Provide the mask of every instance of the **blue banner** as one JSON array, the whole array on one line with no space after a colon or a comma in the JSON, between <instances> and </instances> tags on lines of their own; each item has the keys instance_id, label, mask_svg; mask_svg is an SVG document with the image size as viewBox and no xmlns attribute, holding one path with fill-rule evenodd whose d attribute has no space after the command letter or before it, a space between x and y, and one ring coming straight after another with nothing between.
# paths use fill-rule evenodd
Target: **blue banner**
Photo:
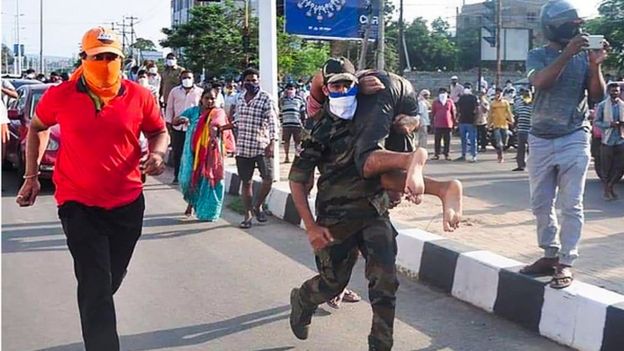
<instances>
[{"instance_id":1,"label":"blue banner","mask_svg":"<svg viewBox=\"0 0 624 351\"><path fill-rule=\"evenodd\" d=\"M363 39L370 15L371 21L371 32L368 38L373 39L377 38L377 26L380 11L376 0L372 6L370 0L285 0L285 29L287 33L309 38L339 40L358 40Z\"/></svg>"}]
</instances>

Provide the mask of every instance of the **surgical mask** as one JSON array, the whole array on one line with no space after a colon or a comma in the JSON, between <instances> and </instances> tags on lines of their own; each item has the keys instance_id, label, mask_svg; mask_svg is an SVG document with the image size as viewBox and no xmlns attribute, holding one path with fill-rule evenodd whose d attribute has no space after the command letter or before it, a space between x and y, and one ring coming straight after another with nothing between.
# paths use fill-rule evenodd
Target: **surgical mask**
<instances>
[{"instance_id":1,"label":"surgical mask","mask_svg":"<svg viewBox=\"0 0 624 351\"><path fill-rule=\"evenodd\" d=\"M34 79L35 78L35 74L28 74L27 73L26 78L30 79Z\"/></svg>"},{"instance_id":2,"label":"surgical mask","mask_svg":"<svg viewBox=\"0 0 624 351\"><path fill-rule=\"evenodd\" d=\"M244 85L244 87L246 91L247 92L255 95L256 94L259 92L260 88L259 84L250 82L245 82Z\"/></svg>"},{"instance_id":3,"label":"surgical mask","mask_svg":"<svg viewBox=\"0 0 624 351\"><path fill-rule=\"evenodd\" d=\"M352 120L355 114L357 107L357 100L358 86L354 86L345 93L329 93L329 104L330 112L342 119L347 120Z\"/></svg>"},{"instance_id":4,"label":"surgical mask","mask_svg":"<svg viewBox=\"0 0 624 351\"><path fill-rule=\"evenodd\" d=\"M446 104L448 97L449 96L445 93L440 93L438 97L440 102L444 105L445 104Z\"/></svg>"},{"instance_id":5,"label":"surgical mask","mask_svg":"<svg viewBox=\"0 0 624 351\"><path fill-rule=\"evenodd\" d=\"M177 60L175 59L167 59L166 61L166 65L170 67L172 67L176 65L177 64Z\"/></svg>"},{"instance_id":6,"label":"surgical mask","mask_svg":"<svg viewBox=\"0 0 624 351\"><path fill-rule=\"evenodd\" d=\"M148 78L143 77L138 79L138 83L142 86L147 87L149 84Z\"/></svg>"},{"instance_id":7,"label":"surgical mask","mask_svg":"<svg viewBox=\"0 0 624 351\"><path fill-rule=\"evenodd\" d=\"M186 78L182 79L182 86L185 88L189 88L193 87L193 79L191 78Z\"/></svg>"},{"instance_id":8,"label":"surgical mask","mask_svg":"<svg viewBox=\"0 0 624 351\"><path fill-rule=\"evenodd\" d=\"M471 89L466 88L466 90L465 88L463 94L468 95L472 94L472 93Z\"/></svg>"},{"instance_id":9,"label":"surgical mask","mask_svg":"<svg viewBox=\"0 0 624 351\"><path fill-rule=\"evenodd\" d=\"M158 72L158 71L157 67L151 67L148 69L148 73L153 74L157 74Z\"/></svg>"}]
</instances>

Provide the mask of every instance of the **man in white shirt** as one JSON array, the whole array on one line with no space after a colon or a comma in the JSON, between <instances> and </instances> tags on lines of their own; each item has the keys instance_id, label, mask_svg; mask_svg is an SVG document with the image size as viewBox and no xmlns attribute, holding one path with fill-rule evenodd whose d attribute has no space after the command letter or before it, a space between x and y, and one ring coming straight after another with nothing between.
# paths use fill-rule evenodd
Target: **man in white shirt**
<instances>
[{"instance_id":1,"label":"man in white shirt","mask_svg":"<svg viewBox=\"0 0 624 351\"><path fill-rule=\"evenodd\" d=\"M168 96L165 113L165 121L172 124L171 143L173 155L174 177L172 184L177 184L181 157L187 129L190 121L185 117L181 117L182 112L189 108L196 106L199 104L203 89L194 84L193 72L185 70L181 73L180 78L181 85L174 87L170 92Z\"/></svg>"}]
</instances>

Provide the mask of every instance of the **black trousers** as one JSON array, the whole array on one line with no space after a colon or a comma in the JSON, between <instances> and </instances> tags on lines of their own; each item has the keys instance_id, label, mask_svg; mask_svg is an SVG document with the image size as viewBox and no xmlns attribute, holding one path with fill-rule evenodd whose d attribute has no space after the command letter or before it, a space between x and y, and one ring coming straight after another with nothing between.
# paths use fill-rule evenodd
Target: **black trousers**
<instances>
[{"instance_id":1,"label":"black trousers","mask_svg":"<svg viewBox=\"0 0 624 351\"><path fill-rule=\"evenodd\" d=\"M435 132L434 147L435 156L439 156L441 149L441 141L444 140L444 145L443 154L448 157L450 150L450 141L452 128L435 128Z\"/></svg>"},{"instance_id":2,"label":"black trousers","mask_svg":"<svg viewBox=\"0 0 624 351\"><path fill-rule=\"evenodd\" d=\"M119 289L136 244L141 234L143 217L145 207L143 194L138 199L127 205L110 210L86 206L77 202L68 202L59 207L58 212L67 240L68 247L73 258L75 274L78 284L78 305L80 313L83 338L87 351L119 351L119 340L116 328L116 317L113 298L113 294Z\"/></svg>"},{"instance_id":3,"label":"black trousers","mask_svg":"<svg viewBox=\"0 0 624 351\"><path fill-rule=\"evenodd\" d=\"M624 171L624 145L616 145L610 146L602 144L600 151L601 162L603 181L610 186L616 185Z\"/></svg>"},{"instance_id":4,"label":"black trousers","mask_svg":"<svg viewBox=\"0 0 624 351\"><path fill-rule=\"evenodd\" d=\"M486 148L488 144L487 131L487 125L477 125L476 128L477 128L478 138L478 144L482 150Z\"/></svg>"},{"instance_id":5,"label":"black trousers","mask_svg":"<svg viewBox=\"0 0 624 351\"><path fill-rule=\"evenodd\" d=\"M174 178L177 179L178 177L183 149L185 140L186 132L173 129L172 128L172 132L171 136L172 138L171 142L173 155L174 165Z\"/></svg>"},{"instance_id":6,"label":"black trousers","mask_svg":"<svg viewBox=\"0 0 624 351\"><path fill-rule=\"evenodd\" d=\"M528 152L528 132L518 132L518 136L517 153L516 158L517 166L520 168L525 168L526 166L526 155Z\"/></svg>"}]
</instances>

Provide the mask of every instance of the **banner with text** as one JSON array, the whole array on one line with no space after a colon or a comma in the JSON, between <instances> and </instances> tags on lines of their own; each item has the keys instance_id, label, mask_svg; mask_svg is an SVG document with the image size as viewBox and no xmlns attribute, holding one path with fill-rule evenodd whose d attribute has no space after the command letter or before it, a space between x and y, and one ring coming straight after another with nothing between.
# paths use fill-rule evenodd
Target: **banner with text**
<instances>
[{"instance_id":1,"label":"banner with text","mask_svg":"<svg viewBox=\"0 0 624 351\"><path fill-rule=\"evenodd\" d=\"M363 0L285 0L285 29L287 33L314 39L347 40L360 40L364 38L370 17L370 30L369 39L376 39L378 34L378 22L380 10L377 1Z\"/></svg>"}]
</instances>

